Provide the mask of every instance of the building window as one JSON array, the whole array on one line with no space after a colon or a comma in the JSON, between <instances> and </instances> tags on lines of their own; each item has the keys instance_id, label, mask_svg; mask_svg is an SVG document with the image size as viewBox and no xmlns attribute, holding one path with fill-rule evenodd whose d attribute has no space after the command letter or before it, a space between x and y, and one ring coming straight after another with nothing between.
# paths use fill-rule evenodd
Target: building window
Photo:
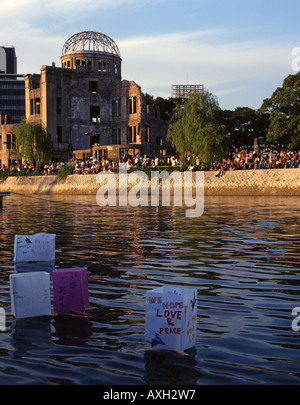
<instances>
[{"instance_id":1,"label":"building window","mask_svg":"<svg viewBox=\"0 0 300 405\"><path fill-rule=\"evenodd\" d=\"M97 133L94 133L90 134L90 142L91 146L98 146L100 143L100 135Z\"/></svg>"},{"instance_id":2,"label":"building window","mask_svg":"<svg viewBox=\"0 0 300 405\"><path fill-rule=\"evenodd\" d=\"M136 143L136 140L137 130L136 126L129 126L128 129L128 135L127 137L128 143Z\"/></svg>"},{"instance_id":3,"label":"building window","mask_svg":"<svg viewBox=\"0 0 300 405\"><path fill-rule=\"evenodd\" d=\"M35 101L35 114L39 115L40 113L40 98L36 98Z\"/></svg>"},{"instance_id":4,"label":"building window","mask_svg":"<svg viewBox=\"0 0 300 405\"><path fill-rule=\"evenodd\" d=\"M61 143L63 142L62 139L62 128L61 126L57 126L57 134L56 139L57 137L57 143Z\"/></svg>"},{"instance_id":5,"label":"building window","mask_svg":"<svg viewBox=\"0 0 300 405\"><path fill-rule=\"evenodd\" d=\"M15 148L15 134L7 134L6 137L6 145L8 150L11 150Z\"/></svg>"},{"instance_id":6,"label":"building window","mask_svg":"<svg viewBox=\"0 0 300 405\"><path fill-rule=\"evenodd\" d=\"M33 100L33 99L30 99L30 115L33 115L34 113L34 108L33 105L34 107Z\"/></svg>"},{"instance_id":7,"label":"building window","mask_svg":"<svg viewBox=\"0 0 300 405\"><path fill-rule=\"evenodd\" d=\"M110 62L108 61L103 61L103 70L101 70L105 73L110 73Z\"/></svg>"},{"instance_id":8,"label":"building window","mask_svg":"<svg viewBox=\"0 0 300 405\"><path fill-rule=\"evenodd\" d=\"M113 146L115 144L121 144L121 128L114 128L112 131L112 142Z\"/></svg>"},{"instance_id":9,"label":"building window","mask_svg":"<svg viewBox=\"0 0 300 405\"><path fill-rule=\"evenodd\" d=\"M136 98L135 96L133 97L129 97L128 102L128 110L129 114L135 114L136 112Z\"/></svg>"},{"instance_id":10,"label":"building window","mask_svg":"<svg viewBox=\"0 0 300 405\"><path fill-rule=\"evenodd\" d=\"M97 93L98 87L98 82L96 81L89 81L89 92L92 93Z\"/></svg>"},{"instance_id":11,"label":"building window","mask_svg":"<svg viewBox=\"0 0 300 405\"><path fill-rule=\"evenodd\" d=\"M90 121L96 123L100 123L100 106L90 106Z\"/></svg>"},{"instance_id":12,"label":"building window","mask_svg":"<svg viewBox=\"0 0 300 405\"><path fill-rule=\"evenodd\" d=\"M57 97L57 113L59 116L62 112L62 99L61 97Z\"/></svg>"},{"instance_id":13,"label":"building window","mask_svg":"<svg viewBox=\"0 0 300 405\"><path fill-rule=\"evenodd\" d=\"M150 143L150 126L147 125L145 128L145 141L146 143Z\"/></svg>"},{"instance_id":14,"label":"building window","mask_svg":"<svg viewBox=\"0 0 300 405\"><path fill-rule=\"evenodd\" d=\"M113 99L112 104L112 113L113 117L116 117L121 116L121 111L120 100L119 98L117 99Z\"/></svg>"},{"instance_id":15,"label":"building window","mask_svg":"<svg viewBox=\"0 0 300 405\"><path fill-rule=\"evenodd\" d=\"M161 136L157 136L156 141L157 141L157 145L160 146L162 146L163 142L162 144L162 137Z\"/></svg>"}]
</instances>

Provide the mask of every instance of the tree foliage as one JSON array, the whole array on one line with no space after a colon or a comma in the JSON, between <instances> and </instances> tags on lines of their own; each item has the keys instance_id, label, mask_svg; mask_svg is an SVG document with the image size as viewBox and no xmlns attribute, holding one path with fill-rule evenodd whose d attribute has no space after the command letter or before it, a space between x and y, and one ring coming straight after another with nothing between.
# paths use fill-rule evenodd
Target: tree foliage
<instances>
[{"instance_id":1,"label":"tree foliage","mask_svg":"<svg viewBox=\"0 0 300 405\"><path fill-rule=\"evenodd\" d=\"M269 114L259 114L257 111L247 107L237 107L234 111L228 110L224 110L223 113L225 129L225 133L229 146L235 148L240 148L249 145L253 146L255 137L256 138L263 142L266 140L266 136L268 132L269 122Z\"/></svg>"},{"instance_id":2,"label":"tree foliage","mask_svg":"<svg viewBox=\"0 0 300 405\"><path fill-rule=\"evenodd\" d=\"M17 149L19 156L26 161L32 164L35 170L37 171L41 170L43 164L48 163L49 160L51 160L53 151L53 145L50 136L47 132L41 121L37 121L28 119L24 119L16 128L15 130Z\"/></svg>"},{"instance_id":3,"label":"tree foliage","mask_svg":"<svg viewBox=\"0 0 300 405\"><path fill-rule=\"evenodd\" d=\"M159 107L160 113L160 118L164 120L169 121L173 115L173 111L176 105L180 103L182 103L183 99L181 98L170 98L166 99L162 97L157 97L155 98L147 93L144 95L146 103L150 105L156 105Z\"/></svg>"},{"instance_id":4,"label":"tree foliage","mask_svg":"<svg viewBox=\"0 0 300 405\"><path fill-rule=\"evenodd\" d=\"M223 135L222 117L222 113L215 96L206 91L200 93L190 92L185 102L177 103L173 111L168 132L168 138L181 156L181 165L184 165L189 155L193 161L197 155L204 165L221 158L225 153L225 139Z\"/></svg>"},{"instance_id":5,"label":"tree foliage","mask_svg":"<svg viewBox=\"0 0 300 405\"><path fill-rule=\"evenodd\" d=\"M268 113L270 121L269 131L267 135L267 141L271 142L273 141L277 141L283 144L289 149L300 148L300 73L286 77L282 86L277 88L269 99L265 99L260 109L260 113Z\"/></svg>"}]
</instances>

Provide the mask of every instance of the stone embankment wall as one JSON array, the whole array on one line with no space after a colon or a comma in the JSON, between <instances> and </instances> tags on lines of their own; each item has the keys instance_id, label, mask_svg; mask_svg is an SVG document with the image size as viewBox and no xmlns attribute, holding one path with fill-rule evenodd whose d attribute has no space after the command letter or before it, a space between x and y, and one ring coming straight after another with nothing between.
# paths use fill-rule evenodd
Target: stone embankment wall
<instances>
[{"instance_id":1,"label":"stone embankment wall","mask_svg":"<svg viewBox=\"0 0 300 405\"><path fill-rule=\"evenodd\" d=\"M219 178L215 176L215 172L211 172L205 173L205 194L210 195L283 195L300 195L300 168L287 169L271 169L249 170L241 170L229 172L226 172L225 176Z\"/></svg>"},{"instance_id":2,"label":"stone embankment wall","mask_svg":"<svg viewBox=\"0 0 300 405\"><path fill-rule=\"evenodd\" d=\"M282 169L245 170L228 172L222 177L216 177L216 172L204 172L204 185L205 195L274 195L279 195L283 196L290 195L300 195L300 168ZM0 183L0 192L2 191L26 194L96 194L101 185L96 182L97 175L90 174L88 175L71 175L67 177L65 181L59 181L56 176L33 176L9 177L4 181ZM116 176L116 184L118 184L117 175Z\"/></svg>"}]
</instances>

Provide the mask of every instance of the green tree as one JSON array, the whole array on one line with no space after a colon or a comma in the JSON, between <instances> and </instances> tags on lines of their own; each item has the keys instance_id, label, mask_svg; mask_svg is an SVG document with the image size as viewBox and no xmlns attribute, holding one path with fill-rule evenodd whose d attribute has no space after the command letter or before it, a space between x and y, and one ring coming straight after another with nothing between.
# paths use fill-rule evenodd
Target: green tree
<instances>
[{"instance_id":1,"label":"green tree","mask_svg":"<svg viewBox=\"0 0 300 405\"><path fill-rule=\"evenodd\" d=\"M157 105L159 108L160 114L160 118L164 120L168 121L171 119L175 106L183 101L183 99L179 98L170 98L166 99L162 97L158 97L154 98L151 94L145 93L144 96L145 102L149 105Z\"/></svg>"},{"instance_id":2,"label":"green tree","mask_svg":"<svg viewBox=\"0 0 300 405\"><path fill-rule=\"evenodd\" d=\"M260 109L260 113L268 113L270 121L269 130L267 137L267 141L270 142L276 141L283 144L289 149L300 148L300 72L294 75L290 75L284 79L282 87L278 87L269 99L265 99Z\"/></svg>"},{"instance_id":3,"label":"green tree","mask_svg":"<svg viewBox=\"0 0 300 405\"><path fill-rule=\"evenodd\" d=\"M223 157L226 151L226 144L223 132L224 127L222 124L222 113L215 96L205 91L200 93L193 92L189 93L188 97L184 102L176 104L170 123L168 134L168 138L181 156L181 168L186 164L189 155L193 162L195 157L199 156L202 163L206 166L210 163Z\"/></svg>"},{"instance_id":4,"label":"green tree","mask_svg":"<svg viewBox=\"0 0 300 405\"><path fill-rule=\"evenodd\" d=\"M17 149L19 156L23 159L31 163L36 171L41 171L43 164L48 163L49 160L51 160L53 151L53 144L51 140L50 136L47 132L41 121L29 120L24 119L16 128L15 130Z\"/></svg>"},{"instance_id":5,"label":"green tree","mask_svg":"<svg viewBox=\"0 0 300 405\"><path fill-rule=\"evenodd\" d=\"M228 143L231 148L239 148L243 146L249 145L253 147L255 137L261 142L265 142L268 131L269 123L269 114L259 114L257 111L247 107L237 107L234 111L228 110L223 111L225 129L225 133Z\"/></svg>"},{"instance_id":6,"label":"green tree","mask_svg":"<svg viewBox=\"0 0 300 405\"><path fill-rule=\"evenodd\" d=\"M179 98L171 98L165 99L161 97L157 97L155 100L155 104L159 106L160 112L160 117L165 120L168 121L172 118L173 112L176 105L182 103L183 99Z\"/></svg>"}]
</instances>

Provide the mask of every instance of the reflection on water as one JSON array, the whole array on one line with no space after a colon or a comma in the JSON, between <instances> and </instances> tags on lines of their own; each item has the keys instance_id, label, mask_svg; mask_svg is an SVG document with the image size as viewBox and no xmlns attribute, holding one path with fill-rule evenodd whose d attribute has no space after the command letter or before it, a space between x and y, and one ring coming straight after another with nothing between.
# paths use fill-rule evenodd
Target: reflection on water
<instances>
[{"instance_id":1,"label":"reflection on water","mask_svg":"<svg viewBox=\"0 0 300 405\"><path fill-rule=\"evenodd\" d=\"M299 306L300 256L299 227L300 209L297 198L263 197L206 197L204 214L198 218L186 218L184 209L171 207L101 208L97 205L95 196L9 196L4 201L4 209L0 213L0 306L4 307L7 313L6 332L0 332L0 384L233 384L242 383L299 384L299 333L292 330L292 308ZM88 267L90 308L86 316L62 315L15 321L10 314L9 274L16 271L32 271L32 267L24 268L17 267L12 263L14 234L33 234L40 232L56 233L56 267ZM167 284L196 287L198 291L198 326L196 346L184 357L176 353L145 352L144 338L145 298L146 291Z\"/></svg>"}]
</instances>

